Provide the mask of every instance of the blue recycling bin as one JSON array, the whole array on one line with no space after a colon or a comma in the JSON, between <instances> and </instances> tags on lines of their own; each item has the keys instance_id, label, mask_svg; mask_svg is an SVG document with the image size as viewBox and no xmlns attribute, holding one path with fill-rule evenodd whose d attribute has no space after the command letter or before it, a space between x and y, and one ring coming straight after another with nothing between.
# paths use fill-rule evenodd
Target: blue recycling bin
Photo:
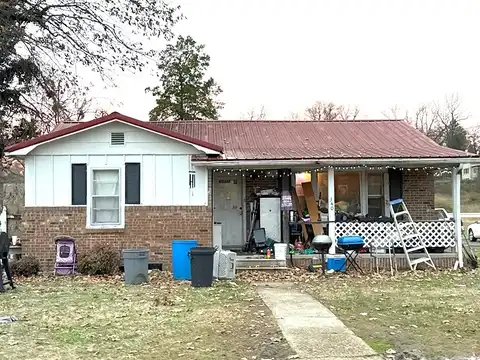
<instances>
[{"instance_id":1,"label":"blue recycling bin","mask_svg":"<svg viewBox=\"0 0 480 360\"><path fill-rule=\"evenodd\" d=\"M172 240L172 268L173 278L176 280L191 280L191 267L189 253L191 248L197 247L198 244L197 240Z\"/></svg>"}]
</instances>

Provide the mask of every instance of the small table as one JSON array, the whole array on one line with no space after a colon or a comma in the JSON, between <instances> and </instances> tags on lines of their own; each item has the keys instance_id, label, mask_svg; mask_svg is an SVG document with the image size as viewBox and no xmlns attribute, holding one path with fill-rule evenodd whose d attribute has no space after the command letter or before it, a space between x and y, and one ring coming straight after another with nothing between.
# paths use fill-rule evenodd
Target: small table
<instances>
[{"instance_id":1,"label":"small table","mask_svg":"<svg viewBox=\"0 0 480 360\"><path fill-rule=\"evenodd\" d=\"M357 260L356 260L358 256L360 251L364 246L364 241L362 237L358 236L342 236L344 237L339 237L337 243L337 247L342 250L345 256L345 269L347 272L349 268L353 268L363 274L362 268L358 265Z\"/></svg>"}]
</instances>

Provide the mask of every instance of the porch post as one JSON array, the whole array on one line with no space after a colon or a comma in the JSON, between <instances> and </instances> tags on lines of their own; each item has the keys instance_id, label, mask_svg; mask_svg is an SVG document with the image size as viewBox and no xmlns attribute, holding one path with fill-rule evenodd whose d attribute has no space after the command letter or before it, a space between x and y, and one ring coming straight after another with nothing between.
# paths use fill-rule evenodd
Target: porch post
<instances>
[{"instance_id":1,"label":"porch post","mask_svg":"<svg viewBox=\"0 0 480 360\"><path fill-rule=\"evenodd\" d=\"M334 174L334 168L329 166L328 171L328 222L329 220L328 229L328 233L332 241L332 244L329 250L329 254L335 254L336 247L335 224L335 197Z\"/></svg>"},{"instance_id":2,"label":"porch post","mask_svg":"<svg viewBox=\"0 0 480 360\"><path fill-rule=\"evenodd\" d=\"M311 181L315 198L318 204L319 198L318 183L317 172L316 170L312 170L310 171L311 175Z\"/></svg>"},{"instance_id":3,"label":"porch post","mask_svg":"<svg viewBox=\"0 0 480 360\"><path fill-rule=\"evenodd\" d=\"M461 189L461 174L460 170L454 167L452 170L452 207L453 215L455 223L455 237L457 245L458 260L458 264L459 268L463 268L463 242L461 224L461 203L460 199Z\"/></svg>"}]
</instances>

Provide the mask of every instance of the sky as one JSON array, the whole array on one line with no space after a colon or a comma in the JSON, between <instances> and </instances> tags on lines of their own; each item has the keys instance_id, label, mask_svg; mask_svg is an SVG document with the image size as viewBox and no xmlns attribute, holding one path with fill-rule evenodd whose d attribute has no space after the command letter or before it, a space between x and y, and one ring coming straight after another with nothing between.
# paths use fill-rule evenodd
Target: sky
<instances>
[{"instance_id":1,"label":"sky","mask_svg":"<svg viewBox=\"0 0 480 360\"><path fill-rule=\"evenodd\" d=\"M468 127L480 123L479 85L480 81L480 55L478 38L480 34L480 1L476 0L285 0L178 0L171 3L180 5L185 18L173 29L177 35L190 35L198 42L206 45L205 51L212 57L209 73L224 88L220 99L226 103L221 115L221 119L237 119L253 108L264 106L268 119L286 119L293 113L303 114L306 107L319 100L360 107L360 118L372 119L383 118L382 113L393 106L411 111L422 103L444 100L447 94L458 93L465 113L471 117L463 124ZM97 86L92 94L99 105L110 111L118 111L130 116L146 120L156 101L143 89L158 84L153 70L141 74L119 73L115 79L117 87ZM163 39L154 43L161 49L165 44Z\"/></svg>"}]
</instances>

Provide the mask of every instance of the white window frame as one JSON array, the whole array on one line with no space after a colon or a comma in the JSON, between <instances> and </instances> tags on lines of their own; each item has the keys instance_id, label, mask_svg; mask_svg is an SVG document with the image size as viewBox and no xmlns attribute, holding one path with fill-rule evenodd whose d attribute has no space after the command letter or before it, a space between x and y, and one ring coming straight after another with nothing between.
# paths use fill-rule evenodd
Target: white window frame
<instances>
[{"instance_id":1,"label":"white window frame","mask_svg":"<svg viewBox=\"0 0 480 360\"><path fill-rule=\"evenodd\" d=\"M87 197L86 220L86 225L87 229L121 229L125 228L125 174L125 165L121 166L106 166L102 167L96 166L87 166ZM93 184L93 171L100 171L104 170L115 170L119 171L119 181L120 185L119 194L119 206L120 210L119 219L119 223L111 224L92 224L92 206Z\"/></svg>"},{"instance_id":2,"label":"white window frame","mask_svg":"<svg viewBox=\"0 0 480 360\"><path fill-rule=\"evenodd\" d=\"M361 206L362 214L368 214L368 207L369 199L378 198L383 198L384 202L384 216L388 217L390 212L389 211L389 205L388 201L390 197L389 190L389 176L388 172L384 171L361 171L361 180L360 184L361 188ZM370 174L376 174L382 176L383 195L379 196L378 194L374 194L370 195L368 191L368 179Z\"/></svg>"}]
</instances>

